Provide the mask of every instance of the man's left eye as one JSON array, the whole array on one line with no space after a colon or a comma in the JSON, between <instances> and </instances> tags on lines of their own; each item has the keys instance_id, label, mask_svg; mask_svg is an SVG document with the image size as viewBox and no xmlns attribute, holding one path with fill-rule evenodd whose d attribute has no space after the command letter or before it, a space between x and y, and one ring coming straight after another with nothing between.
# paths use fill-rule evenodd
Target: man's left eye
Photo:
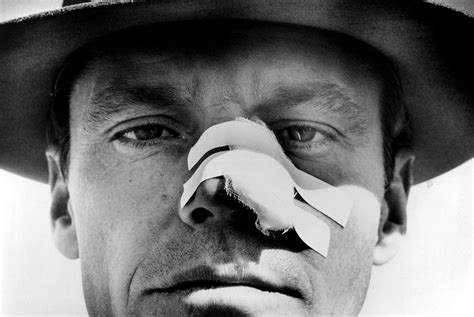
<instances>
[{"instance_id":1,"label":"man's left eye","mask_svg":"<svg viewBox=\"0 0 474 317\"><path fill-rule=\"evenodd\" d=\"M316 142L322 140L325 136L315 128L308 126L291 126L275 131L276 136L280 142L285 144L295 142L303 143L310 142Z\"/></svg>"}]
</instances>

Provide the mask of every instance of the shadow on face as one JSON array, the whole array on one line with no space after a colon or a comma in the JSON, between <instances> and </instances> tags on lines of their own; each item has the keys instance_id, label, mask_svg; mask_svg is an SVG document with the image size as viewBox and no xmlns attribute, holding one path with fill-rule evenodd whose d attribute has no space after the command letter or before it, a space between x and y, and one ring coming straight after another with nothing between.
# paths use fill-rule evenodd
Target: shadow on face
<instances>
[{"instance_id":1,"label":"shadow on face","mask_svg":"<svg viewBox=\"0 0 474 317\"><path fill-rule=\"evenodd\" d=\"M58 248L67 256L81 258L86 301L90 314L209 314L219 312L254 315L265 314L355 314L360 310L368 284L374 251L398 231L396 225L386 232L379 230L389 219L388 212L403 212L408 188L404 180L411 175L403 167L411 161L409 154L399 159L388 205L386 199L380 111L382 85L380 75L360 43L326 32L278 25L217 21L206 23L167 24L123 31L91 44L81 52L70 96L70 146L68 156L67 177L60 173L62 163L57 154L48 156L53 190L53 230ZM220 187L202 183L193 199L205 202L195 207L195 222L185 223L179 216L179 202L187 175L186 159L190 149L204 130L216 124L241 116L258 120L273 130L286 154L299 169L347 191L355 201L347 226L343 228L322 214L314 213L331 228L331 241L327 259L305 246L293 232L283 237L267 237L255 229L255 215L224 195Z\"/></svg>"}]
</instances>

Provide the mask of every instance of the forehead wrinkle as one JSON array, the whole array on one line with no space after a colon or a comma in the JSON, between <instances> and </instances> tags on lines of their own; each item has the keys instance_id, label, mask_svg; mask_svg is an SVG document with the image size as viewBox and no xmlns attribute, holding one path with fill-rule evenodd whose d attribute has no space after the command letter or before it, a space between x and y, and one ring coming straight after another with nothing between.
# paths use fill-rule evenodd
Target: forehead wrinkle
<instances>
[{"instance_id":1,"label":"forehead wrinkle","mask_svg":"<svg viewBox=\"0 0 474 317\"><path fill-rule=\"evenodd\" d=\"M244 66L240 62L237 66L229 64L230 66L226 69L237 69L229 74L224 71L225 75L221 75L223 79L219 81L217 86L213 89L218 96L210 105L212 107L218 107L233 104L238 105L240 109L246 112L250 112L255 100L261 100L260 87L260 82L262 81L259 70L255 69L250 69Z\"/></svg>"},{"instance_id":2,"label":"forehead wrinkle","mask_svg":"<svg viewBox=\"0 0 474 317\"><path fill-rule=\"evenodd\" d=\"M93 95L91 99L90 105L84 114L83 122L85 130L90 132L99 127L105 122L112 119L114 115L137 107L148 108L152 110L165 110L177 107L187 107L193 104L191 97L182 89L177 85L169 83L162 83L157 85L135 84L116 80L106 87Z\"/></svg>"},{"instance_id":3,"label":"forehead wrinkle","mask_svg":"<svg viewBox=\"0 0 474 317\"><path fill-rule=\"evenodd\" d=\"M260 81L260 77L257 71L255 70L253 70L251 74L251 78L252 88L253 86L252 92L254 100L260 100L261 96L260 94L261 88Z\"/></svg>"}]
</instances>

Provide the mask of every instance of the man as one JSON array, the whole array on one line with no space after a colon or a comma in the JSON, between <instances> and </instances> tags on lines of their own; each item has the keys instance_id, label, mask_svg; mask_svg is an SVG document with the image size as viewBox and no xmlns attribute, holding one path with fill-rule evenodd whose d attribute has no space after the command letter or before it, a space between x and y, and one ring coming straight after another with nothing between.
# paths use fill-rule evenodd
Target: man
<instances>
[{"instance_id":1,"label":"man","mask_svg":"<svg viewBox=\"0 0 474 317\"><path fill-rule=\"evenodd\" d=\"M15 120L23 111L42 114L36 121L23 125L18 140L32 142L32 149L3 142L2 164L9 169L44 180L44 170L34 163L44 143L36 140L48 117L32 103L36 94L43 104L52 101L47 157L53 202L51 213L55 244L66 257L81 259L86 304L91 315L150 315L217 314L282 315L357 314L365 297L372 263L383 264L393 257L406 224L405 206L413 174L417 182L430 178L472 156L471 97L461 81L466 75L456 64L469 61L464 50L456 61L446 60L451 54L442 51L445 39L430 24L440 16L452 19L455 27L472 27L472 21L464 16L422 4L404 7L382 6L366 3L361 8L348 1L337 3L280 3L281 7L242 2L219 5L202 2L181 4L87 5L36 23L36 31L46 39L37 44L24 41L32 35L18 31L36 21L5 25L2 32L10 37L2 56L7 74L2 80L2 103L11 120L2 120L2 131L18 130ZM285 153L297 169L342 190L353 199L349 220L342 226L316 211L313 215L331 229L328 254L321 254L292 229L283 235L265 235L253 225L262 210L240 204L227 194L223 177L212 177L201 182L187 205L180 204L184 186L191 176L186 161L205 131L240 117L248 118L272 130ZM46 48L20 66L11 59L53 40L55 52ZM27 79L27 94L10 89L24 83L26 64L40 60L45 65ZM378 14L393 17L399 12L408 20L401 25L377 22ZM64 29L74 34L74 44L54 41ZM400 29L414 27L415 22L427 24L412 35L400 35ZM431 155L453 140L458 141L442 158ZM398 46L381 38L381 34L401 40ZM87 20L87 30L73 31L75 26ZM432 12L425 21L415 11ZM464 48L462 43L450 38L453 48ZM298 200L306 210L313 210L307 200ZM367 23L352 23L351 13ZM102 14L114 21L106 23L97 17ZM405 46L422 42L420 50ZM53 97L42 94L52 88ZM54 88L45 84L57 80ZM29 100L23 109L15 107ZM378 46L385 56L369 45ZM415 155L419 166L412 167ZM415 62L419 69L409 69Z\"/></svg>"}]
</instances>

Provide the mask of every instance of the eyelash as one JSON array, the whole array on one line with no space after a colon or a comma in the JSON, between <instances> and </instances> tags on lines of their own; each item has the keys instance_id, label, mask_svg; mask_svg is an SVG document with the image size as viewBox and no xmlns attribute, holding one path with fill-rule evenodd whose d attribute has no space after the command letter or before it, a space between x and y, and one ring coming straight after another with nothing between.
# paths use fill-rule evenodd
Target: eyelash
<instances>
[{"instance_id":1,"label":"eyelash","mask_svg":"<svg viewBox=\"0 0 474 317\"><path fill-rule=\"evenodd\" d=\"M314 130L315 136L318 134L322 135L322 140L316 141L301 141L291 140L286 142L280 138L279 141L282 146L287 152L294 153L305 151L313 150L322 149L327 146L331 143L337 141L337 135L340 133L336 130L328 126L329 127L324 128L325 125L320 123L307 123L309 122L299 123L288 122L283 124L278 124L276 128L273 129L277 137L278 138L281 134L281 132L287 129L296 128ZM334 132L330 131L331 128Z\"/></svg>"},{"instance_id":2,"label":"eyelash","mask_svg":"<svg viewBox=\"0 0 474 317\"><path fill-rule=\"evenodd\" d=\"M139 124L128 127L117 132L112 136L112 141L116 141L125 146L130 146L135 149L143 149L147 147L156 145L160 143L164 143L168 141L172 143L172 140L181 139L185 139L177 130L179 129L171 128L166 124L155 122L146 122L148 123ZM147 140L136 140L129 138L125 136L127 133L134 132L140 129L151 128L155 128L157 127L160 129L167 130L171 134L175 136L171 137L160 137L154 138Z\"/></svg>"},{"instance_id":3,"label":"eyelash","mask_svg":"<svg viewBox=\"0 0 474 317\"><path fill-rule=\"evenodd\" d=\"M290 121L281 124L277 124L273 130L284 150L291 154L309 154L300 152L307 152L311 150L323 149L329 144L337 140L336 133L329 132L330 127L325 129L320 126L325 125L305 122L298 124ZM128 127L117 132L112 136L112 141L116 141L123 145L131 147L135 149L141 149L174 140L184 138L177 130L179 129L168 127L172 123L166 124L155 122L144 122L144 123ZM283 131L292 128L297 128L301 129L314 130L315 136L320 133L324 139L315 142L309 141L301 141L291 140L286 142L279 137ZM136 140L125 137L126 133L137 131L138 129L151 128L157 128L166 130L174 136L165 138L159 137L148 140Z\"/></svg>"}]
</instances>

